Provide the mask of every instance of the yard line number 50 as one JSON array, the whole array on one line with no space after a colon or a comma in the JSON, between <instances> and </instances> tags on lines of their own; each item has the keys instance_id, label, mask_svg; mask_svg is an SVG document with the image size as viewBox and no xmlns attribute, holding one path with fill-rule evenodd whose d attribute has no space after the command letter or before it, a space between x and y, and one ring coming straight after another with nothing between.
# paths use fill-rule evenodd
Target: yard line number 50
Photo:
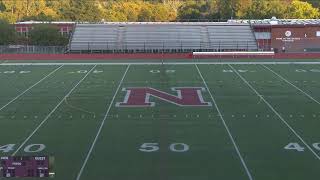
<instances>
[{"instance_id":1,"label":"yard line number 50","mask_svg":"<svg viewBox=\"0 0 320 180\"><path fill-rule=\"evenodd\" d=\"M184 143L173 143L171 144L170 144L168 148L169 148L170 151L180 153L189 151L190 148L189 145L188 145ZM140 146L139 150L142 152L156 152L160 150L159 143L144 143Z\"/></svg>"}]
</instances>

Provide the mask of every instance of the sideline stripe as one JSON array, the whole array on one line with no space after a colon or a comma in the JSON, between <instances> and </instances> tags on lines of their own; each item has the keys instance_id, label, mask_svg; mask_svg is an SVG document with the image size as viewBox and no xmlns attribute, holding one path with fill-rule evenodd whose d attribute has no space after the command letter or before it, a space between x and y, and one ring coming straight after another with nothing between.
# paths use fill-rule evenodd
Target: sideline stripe
<instances>
[{"instance_id":1,"label":"sideline stripe","mask_svg":"<svg viewBox=\"0 0 320 180\"><path fill-rule=\"evenodd\" d=\"M63 67L63 65L61 65L61 66L57 68L50 73L48 74L43 78L37 82L21 93L6 104L0 108L0 112L2 110L10 104L16 100L30 90L37 85L50 76L57 71Z\"/></svg>"},{"instance_id":2,"label":"sideline stripe","mask_svg":"<svg viewBox=\"0 0 320 180\"><path fill-rule=\"evenodd\" d=\"M294 62L162 62L164 63L158 62L133 62L113 63L89 63L91 62L85 63L4 63L0 64L0 66L28 66L26 65L33 66L39 66L58 65L188 65L203 64L208 65L213 64L223 64L221 65L236 64L254 65L265 64L279 65L298 64L305 65L312 64L320 64L320 61L310 62L296 62L292 61Z\"/></svg>"},{"instance_id":3,"label":"sideline stripe","mask_svg":"<svg viewBox=\"0 0 320 180\"><path fill-rule=\"evenodd\" d=\"M304 91L295 85L293 84L282 76L274 71L270 68L264 65L262 65L262 66L270 71L276 75L281 79L283 80L295 88L308 97L315 102L320 105L320 102Z\"/></svg>"},{"instance_id":4,"label":"sideline stripe","mask_svg":"<svg viewBox=\"0 0 320 180\"><path fill-rule=\"evenodd\" d=\"M23 142L19 147L12 155L12 156L16 155L17 151L18 153L19 151L28 141L41 127L60 106L65 100L65 99L71 95L71 94L85 78L94 70L97 65L95 65L79 82L67 93L64 97L55 107L45 118L34 130Z\"/></svg>"},{"instance_id":5,"label":"sideline stripe","mask_svg":"<svg viewBox=\"0 0 320 180\"><path fill-rule=\"evenodd\" d=\"M111 101L103 119L98 130L96 135L88 152L80 170L77 176L76 180L80 180L82 174L84 169L85 168L88 161L94 148L96 143L98 139L102 129L108 116L110 110L112 106L118 92L128 71L130 67L130 65L128 65L124 74L117 88Z\"/></svg>"},{"instance_id":6,"label":"sideline stripe","mask_svg":"<svg viewBox=\"0 0 320 180\"><path fill-rule=\"evenodd\" d=\"M291 127L288 123L273 107L258 91L252 86L251 85L243 76L241 76L233 66L229 65L232 70L250 87L257 95L257 96L261 98L261 99L279 118L294 134L314 155L319 161L320 159L320 158L318 154L311 148L297 132Z\"/></svg>"},{"instance_id":7,"label":"sideline stripe","mask_svg":"<svg viewBox=\"0 0 320 180\"><path fill-rule=\"evenodd\" d=\"M216 109L217 109L220 119L221 119L224 126L235 149L238 155L245 170L249 179L249 180L253 180L252 176L241 154L238 146L235 141L233 136L232 136L231 132L228 127L226 123L218 106L215 99L214 98L205 80L202 75L200 70L199 69L197 65L195 65L202 80L214 104Z\"/></svg>"}]
</instances>

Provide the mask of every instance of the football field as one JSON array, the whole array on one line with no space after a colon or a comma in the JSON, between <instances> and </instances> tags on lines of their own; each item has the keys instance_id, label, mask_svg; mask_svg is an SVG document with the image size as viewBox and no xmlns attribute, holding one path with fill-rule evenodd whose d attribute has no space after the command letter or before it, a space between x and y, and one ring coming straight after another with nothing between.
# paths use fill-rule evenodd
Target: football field
<instances>
[{"instance_id":1,"label":"football field","mask_svg":"<svg viewBox=\"0 0 320 180\"><path fill-rule=\"evenodd\" d=\"M320 62L286 62L281 63L265 62L235 62L161 63L157 62L151 63L58 63L4 63L0 65L0 156L23 155L31 156L46 155L55 157L54 172L54 180L306 180L315 180L320 178Z\"/></svg>"}]
</instances>

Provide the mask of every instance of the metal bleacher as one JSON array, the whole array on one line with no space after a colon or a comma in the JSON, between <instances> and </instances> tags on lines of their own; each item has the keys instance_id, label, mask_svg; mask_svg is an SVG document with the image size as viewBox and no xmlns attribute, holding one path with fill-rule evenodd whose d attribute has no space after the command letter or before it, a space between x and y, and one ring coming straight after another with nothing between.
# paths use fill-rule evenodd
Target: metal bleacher
<instances>
[{"instance_id":1,"label":"metal bleacher","mask_svg":"<svg viewBox=\"0 0 320 180\"><path fill-rule=\"evenodd\" d=\"M114 23L92 24L77 24L68 48L70 52L83 52L87 51L94 52L181 52L204 51L214 51L249 50L247 51L257 50L257 45L253 33L249 24L241 23L215 23L209 22L205 23L201 22L197 23L166 23Z\"/></svg>"},{"instance_id":2,"label":"metal bleacher","mask_svg":"<svg viewBox=\"0 0 320 180\"><path fill-rule=\"evenodd\" d=\"M161 25L154 25L152 26L127 26L124 41L127 47L126 48L131 50L138 49L145 49L149 50L156 49L200 49L201 38L200 35L200 26L183 26Z\"/></svg>"},{"instance_id":3,"label":"metal bleacher","mask_svg":"<svg viewBox=\"0 0 320 180\"><path fill-rule=\"evenodd\" d=\"M208 28L209 36L211 43L211 48L214 49L235 50L257 50L257 44L253 33L250 26L246 25L231 25L233 26L227 25L229 26L209 26Z\"/></svg>"}]
</instances>

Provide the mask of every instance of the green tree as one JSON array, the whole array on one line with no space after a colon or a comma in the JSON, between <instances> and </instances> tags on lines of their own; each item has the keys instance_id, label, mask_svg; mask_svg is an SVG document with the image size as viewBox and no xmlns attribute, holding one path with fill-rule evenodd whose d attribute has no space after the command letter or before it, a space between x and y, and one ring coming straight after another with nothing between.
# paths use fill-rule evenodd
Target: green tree
<instances>
[{"instance_id":1,"label":"green tree","mask_svg":"<svg viewBox=\"0 0 320 180\"><path fill-rule=\"evenodd\" d=\"M40 14L32 16L28 16L21 19L23 21L29 21L33 20L34 21L52 21L56 20L55 18L49 15L47 15L43 12L40 13Z\"/></svg>"},{"instance_id":2,"label":"green tree","mask_svg":"<svg viewBox=\"0 0 320 180\"><path fill-rule=\"evenodd\" d=\"M14 27L6 21L2 20L0 20L0 45L8 45L14 43L16 39L16 33Z\"/></svg>"},{"instance_id":3,"label":"green tree","mask_svg":"<svg viewBox=\"0 0 320 180\"><path fill-rule=\"evenodd\" d=\"M34 18L36 19L43 19L43 17L52 17L52 19L57 18L57 15L55 11L47 6L47 1L45 0L1 0L3 7L4 5L4 10L1 15L2 17L12 23L16 22L21 20ZM40 16L39 18L35 18L35 17Z\"/></svg>"},{"instance_id":4,"label":"green tree","mask_svg":"<svg viewBox=\"0 0 320 180\"><path fill-rule=\"evenodd\" d=\"M154 21L158 22L161 21L161 22L166 21L171 21L176 19L176 14L171 10L173 9L168 8L165 6L161 4L156 4L152 6L152 7L154 14Z\"/></svg>"},{"instance_id":5,"label":"green tree","mask_svg":"<svg viewBox=\"0 0 320 180\"><path fill-rule=\"evenodd\" d=\"M42 24L38 25L37 25L30 31L29 38L30 44L34 45L47 46L60 46L67 45L68 41L68 38L65 37L61 35L61 34L58 27L54 25Z\"/></svg>"},{"instance_id":6,"label":"green tree","mask_svg":"<svg viewBox=\"0 0 320 180\"><path fill-rule=\"evenodd\" d=\"M217 14L219 19L229 19L234 18L236 12L238 8L238 4L239 5L237 0L219 0L217 4L218 11Z\"/></svg>"},{"instance_id":7,"label":"green tree","mask_svg":"<svg viewBox=\"0 0 320 180\"><path fill-rule=\"evenodd\" d=\"M318 0L307 0L305 1L313 5L313 7L320 8L320 1Z\"/></svg>"},{"instance_id":8,"label":"green tree","mask_svg":"<svg viewBox=\"0 0 320 180\"><path fill-rule=\"evenodd\" d=\"M253 1L250 7L247 9L242 18L253 19L263 19L270 18L274 16L278 18L284 18L284 16L286 12L288 4L285 2L281 0L272 0L268 1L262 0L253 0Z\"/></svg>"},{"instance_id":9,"label":"green tree","mask_svg":"<svg viewBox=\"0 0 320 180\"><path fill-rule=\"evenodd\" d=\"M6 10L6 8L3 2L1 0L0 2L0 13Z\"/></svg>"},{"instance_id":10,"label":"green tree","mask_svg":"<svg viewBox=\"0 0 320 180\"><path fill-rule=\"evenodd\" d=\"M138 16L138 21L143 22L151 22L155 20L154 17L154 15L151 8L149 7L145 8L143 8L140 12Z\"/></svg>"},{"instance_id":11,"label":"green tree","mask_svg":"<svg viewBox=\"0 0 320 180\"><path fill-rule=\"evenodd\" d=\"M301 1L295 0L0 0L0 18L8 21L11 23L22 20L57 21L69 20L76 21L88 21L95 22L104 19L107 21L172 21L186 19L219 19L242 18L251 18L255 19L268 18L275 16L278 18L315 18L319 17L319 12L320 0L305 0Z\"/></svg>"},{"instance_id":12,"label":"green tree","mask_svg":"<svg viewBox=\"0 0 320 180\"><path fill-rule=\"evenodd\" d=\"M174 3L164 2L163 3L142 1L140 0L134 1L125 1L109 2L104 4L105 10L105 14L104 18L108 21L164 21L172 21L176 20L177 16L177 12L176 8L178 3Z\"/></svg>"},{"instance_id":13,"label":"green tree","mask_svg":"<svg viewBox=\"0 0 320 180\"><path fill-rule=\"evenodd\" d=\"M199 0L198 2L190 0L188 1L187 1L179 8L178 17L181 20L190 20L203 19L207 19L209 15L209 7L206 0Z\"/></svg>"},{"instance_id":14,"label":"green tree","mask_svg":"<svg viewBox=\"0 0 320 180\"><path fill-rule=\"evenodd\" d=\"M99 8L98 7L97 1L79 0L71 0L69 5L65 7L62 7L61 11L63 18L67 20L78 21L87 21L94 22L101 21L103 14Z\"/></svg>"},{"instance_id":15,"label":"green tree","mask_svg":"<svg viewBox=\"0 0 320 180\"><path fill-rule=\"evenodd\" d=\"M238 1L237 9L235 13L234 14L236 18L243 18L246 14L247 11L253 3L253 0L240 0L242 1Z\"/></svg>"},{"instance_id":16,"label":"green tree","mask_svg":"<svg viewBox=\"0 0 320 180\"><path fill-rule=\"evenodd\" d=\"M304 19L319 18L320 15L319 10L319 9L313 7L310 3L306 2L302 2L297 0L294 0L288 7L286 14L286 17L289 18Z\"/></svg>"}]
</instances>

